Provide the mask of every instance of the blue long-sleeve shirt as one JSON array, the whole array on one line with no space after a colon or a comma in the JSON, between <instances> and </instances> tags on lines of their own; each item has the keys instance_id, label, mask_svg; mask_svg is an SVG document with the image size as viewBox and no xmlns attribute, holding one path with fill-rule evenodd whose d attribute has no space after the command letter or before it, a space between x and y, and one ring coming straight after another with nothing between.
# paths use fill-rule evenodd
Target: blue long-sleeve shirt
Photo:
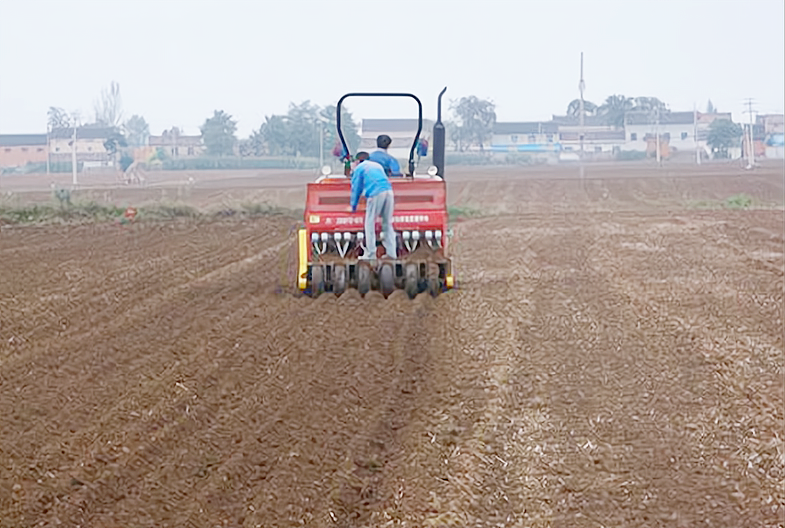
<instances>
[{"instance_id":1,"label":"blue long-sleeve shirt","mask_svg":"<svg viewBox=\"0 0 785 528\"><path fill-rule=\"evenodd\" d=\"M385 150L380 149L371 153L369 157L370 160L380 164L386 170L388 175L392 177L402 177L401 169L397 160Z\"/></svg>"},{"instance_id":2,"label":"blue long-sleeve shirt","mask_svg":"<svg viewBox=\"0 0 785 528\"><path fill-rule=\"evenodd\" d=\"M351 207L353 212L356 211L360 198L363 194L367 199L385 191L392 190L392 185L388 179L384 169L380 164L370 160L366 160L358 165L353 172L351 182Z\"/></svg>"}]
</instances>

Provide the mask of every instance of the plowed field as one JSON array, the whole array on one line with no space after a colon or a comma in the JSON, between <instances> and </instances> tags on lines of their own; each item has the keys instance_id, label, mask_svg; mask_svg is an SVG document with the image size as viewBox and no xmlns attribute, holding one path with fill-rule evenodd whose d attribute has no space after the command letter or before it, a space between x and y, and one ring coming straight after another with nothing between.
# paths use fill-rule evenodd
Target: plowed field
<instances>
[{"instance_id":1,"label":"plowed field","mask_svg":"<svg viewBox=\"0 0 785 528\"><path fill-rule=\"evenodd\" d=\"M785 525L785 493L783 312L785 215L782 208L700 210L686 203L745 192L762 199L782 198L782 170L753 177L653 178L590 182L462 177L449 192L487 213L455 222L454 255L460 287L437 298L348 294L311 299L293 296L283 288L296 219L286 216L71 226L5 227L0 237L0 527L260 526L769 527Z\"/></svg>"}]
</instances>

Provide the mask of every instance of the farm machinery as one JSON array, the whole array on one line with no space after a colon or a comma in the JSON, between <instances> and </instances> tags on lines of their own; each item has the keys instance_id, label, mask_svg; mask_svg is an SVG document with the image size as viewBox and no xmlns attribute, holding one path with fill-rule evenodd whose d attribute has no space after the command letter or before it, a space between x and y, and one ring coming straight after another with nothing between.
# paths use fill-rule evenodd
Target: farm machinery
<instances>
[{"instance_id":1,"label":"farm machinery","mask_svg":"<svg viewBox=\"0 0 785 528\"><path fill-rule=\"evenodd\" d=\"M433 130L433 164L424 175L416 173L414 159L423 125L422 103L415 95L407 93L348 93L337 102L337 133L343 149L344 174L333 174L329 167L323 167L321 176L308 185L303 227L298 230L297 289L314 298L328 291L338 295L349 289L357 289L362 296L371 291L379 291L386 297L396 290L404 290L411 299L421 292L437 295L454 287L454 279L449 250L448 216L446 204L446 186L444 177L445 129L441 119L441 100L446 88L438 96L438 118ZM361 198L356 212L350 212L351 178L350 163L353 159L341 128L341 104L349 97L407 97L415 100L419 109L418 128L411 146L406 173L401 177L390 177L394 195L393 227L397 240L397 256L394 260L384 256L383 237L380 220L376 219L377 247L367 248L364 242L365 198ZM368 252L376 253L377 259L359 259Z\"/></svg>"}]
</instances>

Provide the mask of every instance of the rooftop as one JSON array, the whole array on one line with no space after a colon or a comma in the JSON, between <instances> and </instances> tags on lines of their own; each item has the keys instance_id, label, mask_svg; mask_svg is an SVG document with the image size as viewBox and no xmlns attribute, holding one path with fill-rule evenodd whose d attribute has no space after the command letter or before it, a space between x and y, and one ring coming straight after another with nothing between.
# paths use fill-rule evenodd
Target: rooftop
<instances>
[{"instance_id":1,"label":"rooftop","mask_svg":"<svg viewBox=\"0 0 785 528\"><path fill-rule=\"evenodd\" d=\"M413 133L417 131L418 123L418 119L362 119L361 129L363 134L370 133L384 133L407 132ZM433 122L423 118L423 131L429 130L433 126Z\"/></svg>"},{"instance_id":2,"label":"rooftop","mask_svg":"<svg viewBox=\"0 0 785 528\"><path fill-rule=\"evenodd\" d=\"M493 127L493 134L501 135L516 134L553 134L558 133L558 124L551 122L496 122Z\"/></svg>"},{"instance_id":3,"label":"rooftop","mask_svg":"<svg viewBox=\"0 0 785 528\"><path fill-rule=\"evenodd\" d=\"M21 146L32 146L47 145L47 134L5 134L0 136L0 146L8 147Z\"/></svg>"},{"instance_id":4,"label":"rooftop","mask_svg":"<svg viewBox=\"0 0 785 528\"><path fill-rule=\"evenodd\" d=\"M580 126L580 120L578 116L570 116L566 115L562 116L553 115L551 121L559 125L570 126ZM608 124L606 116L589 115L584 116L584 126L607 126Z\"/></svg>"},{"instance_id":5,"label":"rooftop","mask_svg":"<svg viewBox=\"0 0 785 528\"><path fill-rule=\"evenodd\" d=\"M148 139L149 146L202 146L202 136L172 135L165 134L160 136L150 135Z\"/></svg>"},{"instance_id":6,"label":"rooftop","mask_svg":"<svg viewBox=\"0 0 785 528\"><path fill-rule=\"evenodd\" d=\"M624 141L626 136L625 131L623 130L587 130L584 136L584 141ZM580 132L576 131L563 131L559 133L561 141L570 142L575 142L580 141Z\"/></svg>"},{"instance_id":7,"label":"rooftop","mask_svg":"<svg viewBox=\"0 0 785 528\"><path fill-rule=\"evenodd\" d=\"M77 139L107 139L119 131L113 127L87 126L76 127L76 133ZM60 139L69 139L73 137L74 129L69 127L69 128L53 128L49 134L51 138Z\"/></svg>"},{"instance_id":8,"label":"rooftop","mask_svg":"<svg viewBox=\"0 0 785 528\"><path fill-rule=\"evenodd\" d=\"M659 116L659 123L663 125L679 125L694 124L697 115L692 111L681 111L675 112L670 111L666 112L661 112ZM653 125L657 122L657 118L653 113L643 112L628 112L626 115L626 123L629 125Z\"/></svg>"}]
</instances>

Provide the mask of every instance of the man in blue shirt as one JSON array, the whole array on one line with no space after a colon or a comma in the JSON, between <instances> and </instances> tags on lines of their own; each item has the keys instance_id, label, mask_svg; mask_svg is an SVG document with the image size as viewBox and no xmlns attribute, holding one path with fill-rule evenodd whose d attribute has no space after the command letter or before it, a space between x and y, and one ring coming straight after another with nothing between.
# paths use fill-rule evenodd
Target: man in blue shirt
<instances>
[{"instance_id":1,"label":"man in blue shirt","mask_svg":"<svg viewBox=\"0 0 785 528\"><path fill-rule=\"evenodd\" d=\"M398 161L391 155L387 151L392 141L388 135L379 135L377 138L377 144L378 150L374 151L370 156L370 160L378 163L383 166L388 177L402 177L402 175Z\"/></svg>"},{"instance_id":2,"label":"man in blue shirt","mask_svg":"<svg viewBox=\"0 0 785 528\"><path fill-rule=\"evenodd\" d=\"M356 157L357 163L351 176L351 212L356 212L360 197L365 194L366 200L366 214L364 226L366 250L360 259L367 260L376 260L376 238L375 225L377 217L381 217L384 236L383 243L387 258L397 259L396 242L396 236L393 226L394 197L391 184L386 175L383 167L379 164L369 160L368 152L359 152Z\"/></svg>"}]
</instances>

